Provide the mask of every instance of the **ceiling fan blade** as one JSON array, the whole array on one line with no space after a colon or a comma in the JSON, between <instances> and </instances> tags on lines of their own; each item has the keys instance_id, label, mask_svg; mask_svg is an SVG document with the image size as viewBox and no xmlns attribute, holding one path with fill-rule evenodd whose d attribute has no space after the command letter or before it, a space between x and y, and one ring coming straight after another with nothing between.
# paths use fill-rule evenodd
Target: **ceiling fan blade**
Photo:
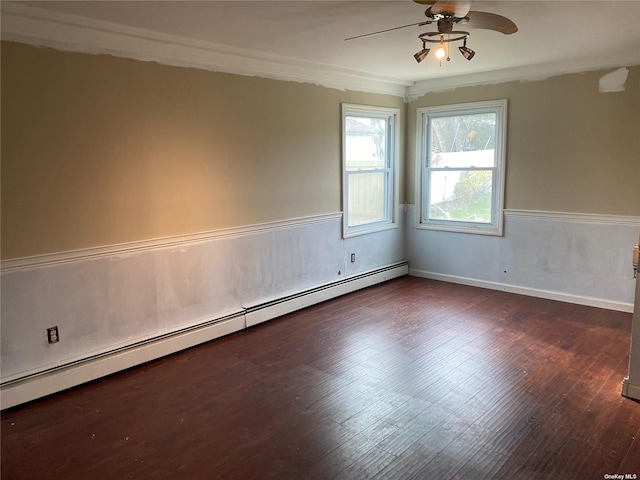
<instances>
[{"instance_id":1,"label":"ceiling fan blade","mask_svg":"<svg viewBox=\"0 0 640 480\"><path fill-rule=\"evenodd\" d=\"M389 32L396 30L413 26L421 26L433 23L432 19L425 21L396 27L379 31L351 37L345 39L345 41L362 38L381 34Z\"/></svg>"},{"instance_id":2,"label":"ceiling fan blade","mask_svg":"<svg viewBox=\"0 0 640 480\"><path fill-rule=\"evenodd\" d=\"M511 34L516 33L518 29L515 23L509 19L503 16L491 13L474 11L468 13L465 19L461 20L459 24L463 24L470 29L487 29L496 31L505 34Z\"/></svg>"}]
</instances>

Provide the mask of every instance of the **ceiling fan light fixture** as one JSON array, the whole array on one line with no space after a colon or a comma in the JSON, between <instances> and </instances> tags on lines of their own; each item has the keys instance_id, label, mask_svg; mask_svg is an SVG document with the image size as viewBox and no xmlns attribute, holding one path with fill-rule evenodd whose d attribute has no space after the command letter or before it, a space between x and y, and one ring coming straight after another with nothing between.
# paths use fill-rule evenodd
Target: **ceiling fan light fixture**
<instances>
[{"instance_id":1,"label":"ceiling fan light fixture","mask_svg":"<svg viewBox=\"0 0 640 480\"><path fill-rule=\"evenodd\" d=\"M465 58L470 61L474 56L475 55L475 51L465 46L461 46L463 47L459 47L459 50L463 56Z\"/></svg>"},{"instance_id":2,"label":"ceiling fan light fixture","mask_svg":"<svg viewBox=\"0 0 640 480\"><path fill-rule=\"evenodd\" d=\"M458 48L459 49L464 58L465 58L470 61L473 57L475 55L475 51L467 47L463 46Z\"/></svg>"},{"instance_id":3,"label":"ceiling fan light fixture","mask_svg":"<svg viewBox=\"0 0 640 480\"><path fill-rule=\"evenodd\" d=\"M466 59L470 61L474 56L475 55L475 51L471 49L466 46L466 37L464 40L463 46L458 47L460 52L463 56Z\"/></svg>"},{"instance_id":4,"label":"ceiling fan light fixture","mask_svg":"<svg viewBox=\"0 0 640 480\"><path fill-rule=\"evenodd\" d=\"M516 33L518 29L515 23L509 19L497 14L470 10L472 0L414 0L417 4L429 5L424 13L427 19L421 22L414 23L347 38L349 40L385 33L408 27L430 25L437 22L437 31L425 32L418 35L423 44L421 50L413 55L417 63L421 63L431 51L425 47L427 43L437 44L434 54L442 67L442 59L450 60L450 49L449 45L453 42L464 41L464 45L458 47L462 56L469 61L474 57L476 52L466 46L466 40L470 35L468 31L456 30L457 25L468 25L472 28L492 30L507 35Z\"/></svg>"},{"instance_id":5,"label":"ceiling fan light fixture","mask_svg":"<svg viewBox=\"0 0 640 480\"><path fill-rule=\"evenodd\" d=\"M415 54L414 55L415 60L419 63L423 61L426 57L430 51L430 49L424 48L423 49Z\"/></svg>"}]
</instances>

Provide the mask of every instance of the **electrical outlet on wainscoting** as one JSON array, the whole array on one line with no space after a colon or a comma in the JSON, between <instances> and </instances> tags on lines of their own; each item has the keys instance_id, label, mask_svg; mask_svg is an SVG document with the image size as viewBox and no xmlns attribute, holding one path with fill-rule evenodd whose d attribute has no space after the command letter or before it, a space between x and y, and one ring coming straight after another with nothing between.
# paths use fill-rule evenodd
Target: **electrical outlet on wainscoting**
<instances>
[{"instance_id":1,"label":"electrical outlet on wainscoting","mask_svg":"<svg viewBox=\"0 0 640 480\"><path fill-rule=\"evenodd\" d=\"M47 328L47 333L48 343L50 344L59 342L59 333L58 328L59 327L55 326L53 327Z\"/></svg>"}]
</instances>

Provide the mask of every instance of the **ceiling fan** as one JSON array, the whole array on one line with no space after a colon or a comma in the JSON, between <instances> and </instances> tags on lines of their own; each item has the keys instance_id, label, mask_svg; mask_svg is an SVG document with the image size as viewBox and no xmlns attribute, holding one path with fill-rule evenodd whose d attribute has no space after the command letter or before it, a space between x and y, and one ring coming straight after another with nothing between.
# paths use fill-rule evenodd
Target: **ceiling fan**
<instances>
[{"instance_id":1,"label":"ceiling fan","mask_svg":"<svg viewBox=\"0 0 640 480\"><path fill-rule=\"evenodd\" d=\"M427 20L384 30L351 37L344 40L352 40L385 33L412 26L422 26L436 23L437 31L423 33L417 36L422 42L422 50L413 55L418 64L431 52L426 43L440 43L435 53L440 62L446 57L446 61L450 60L447 45L452 42L463 41L463 45L458 48L465 59L471 60L476 53L466 45L470 32L456 29L459 24L468 29L486 29L496 31L508 35L517 32L517 27L515 23L506 17L496 14L471 10L471 1L441 0L412 0L416 3L430 6L424 11Z\"/></svg>"}]
</instances>

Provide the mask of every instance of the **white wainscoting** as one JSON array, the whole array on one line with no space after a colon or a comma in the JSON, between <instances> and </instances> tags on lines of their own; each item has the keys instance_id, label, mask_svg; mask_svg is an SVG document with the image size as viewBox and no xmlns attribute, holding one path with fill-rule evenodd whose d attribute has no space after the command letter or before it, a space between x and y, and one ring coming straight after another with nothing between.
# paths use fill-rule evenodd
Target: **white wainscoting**
<instances>
[{"instance_id":1,"label":"white wainscoting","mask_svg":"<svg viewBox=\"0 0 640 480\"><path fill-rule=\"evenodd\" d=\"M411 275L505 291L628 312L633 310L635 284L631 264L632 249L637 240L640 227L640 217L632 217L510 210L505 211L505 225L504 236L498 237L437 231L416 228L416 207L410 204L407 215L407 254Z\"/></svg>"},{"instance_id":2,"label":"white wainscoting","mask_svg":"<svg viewBox=\"0 0 640 480\"><path fill-rule=\"evenodd\" d=\"M11 260L2 263L2 408L8 408L198 344L315 303L408 273L404 257L404 231L402 227L351 239L341 237L342 215L336 213L219 231ZM60 343L47 344L46 329L55 325L59 327ZM356 262L350 262L351 253L356 253Z\"/></svg>"},{"instance_id":3,"label":"white wainscoting","mask_svg":"<svg viewBox=\"0 0 640 480\"><path fill-rule=\"evenodd\" d=\"M639 217L600 216L544 212L505 211L505 236L497 237L415 229L415 207L408 206L406 220L396 229L345 239L341 235L341 213L330 214L232 229L12 260L2 262L2 375L1 406L5 409L242 329L282 314L407 273L419 276L624 311L632 312L634 285L630 251L637 240L640 223ZM47 345L45 328L56 325L60 328L60 343ZM351 253L356 253L356 262L350 263Z\"/></svg>"}]
</instances>

